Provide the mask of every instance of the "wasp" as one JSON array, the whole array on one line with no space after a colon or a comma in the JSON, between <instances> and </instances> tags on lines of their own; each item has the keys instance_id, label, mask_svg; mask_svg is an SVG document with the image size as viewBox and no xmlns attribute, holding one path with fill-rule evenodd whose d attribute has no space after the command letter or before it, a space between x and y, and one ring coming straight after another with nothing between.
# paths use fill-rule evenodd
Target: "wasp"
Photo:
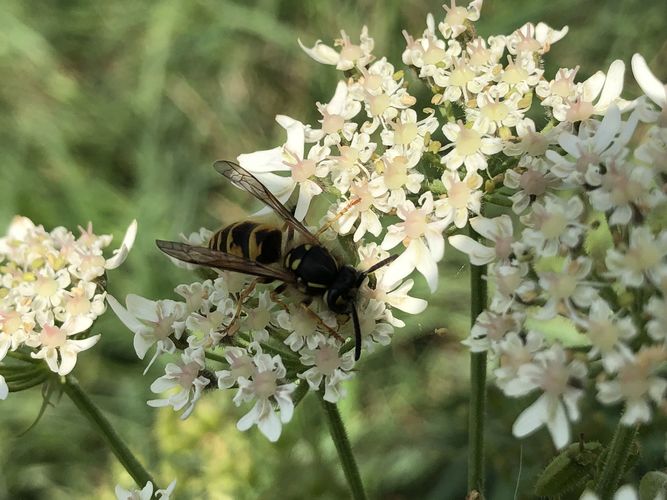
<instances>
[{"instance_id":1,"label":"wasp","mask_svg":"<svg viewBox=\"0 0 667 500\"><path fill-rule=\"evenodd\" d=\"M178 242L157 240L156 244L162 252L181 261L218 269L248 274L269 282L276 280L295 288L307 296L321 296L327 306L332 312L351 316L355 335L355 361L361 357L361 330L356 304L358 289L367 276L392 262L398 255L393 255L362 271L348 264L340 264L326 247L322 245L317 236L311 232L254 176L239 165L231 161L220 160L214 163L214 168L232 183L249 193L270 207L284 221L287 235L283 246L284 229L265 224L249 221L238 222L221 229L213 235L207 247L194 246ZM297 232L302 241L296 244L292 238Z\"/></svg>"}]
</instances>

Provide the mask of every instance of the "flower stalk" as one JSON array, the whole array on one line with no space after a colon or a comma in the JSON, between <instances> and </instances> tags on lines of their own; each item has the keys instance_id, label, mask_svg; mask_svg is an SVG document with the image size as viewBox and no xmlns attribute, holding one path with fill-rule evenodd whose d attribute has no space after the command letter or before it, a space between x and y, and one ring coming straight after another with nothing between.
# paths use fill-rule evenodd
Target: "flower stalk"
<instances>
[{"instance_id":1,"label":"flower stalk","mask_svg":"<svg viewBox=\"0 0 667 500\"><path fill-rule=\"evenodd\" d=\"M486 398L486 376L487 356L486 352L471 352L470 362L471 374L471 392L469 418L469 426L468 441L469 445L468 466L468 492L476 491L483 496L484 482L484 433ZM486 266L479 266L471 265L470 279L471 291L471 326L475 324L477 316L486 308L487 298L487 284L485 278ZM470 227L470 236L478 242L480 236Z\"/></svg>"},{"instance_id":2,"label":"flower stalk","mask_svg":"<svg viewBox=\"0 0 667 500\"><path fill-rule=\"evenodd\" d=\"M366 497L360 475L342 419L337 405L324 400L321 391L319 399L325 412L331 436L337 450L345 476L347 480L354 500L361 500L366 499Z\"/></svg>"},{"instance_id":3,"label":"flower stalk","mask_svg":"<svg viewBox=\"0 0 667 500\"><path fill-rule=\"evenodd\" d=\"M138 486L142 487L149 481L154 485L156 484L151 476L137 459L106 418L95 405L89 397L82 389L78 382L72 375L64 377L63 387L64 391L81 412L83 413L93 426L102 436L125 469L131 476Z\"/></svg>"},{"instance_id":4,"label":"flower stalk","mask_svg":"<svg viewBox=\"0 0 667 500\"><path fill-rule=\"evenodd\" d=\"M595 490L600 498L611 498L617 487L626 469L626 466L630 455L633 442L638 430L638 425L627 426L620 421L608 450L607 456Z\"/></svg>"}]
</instances>

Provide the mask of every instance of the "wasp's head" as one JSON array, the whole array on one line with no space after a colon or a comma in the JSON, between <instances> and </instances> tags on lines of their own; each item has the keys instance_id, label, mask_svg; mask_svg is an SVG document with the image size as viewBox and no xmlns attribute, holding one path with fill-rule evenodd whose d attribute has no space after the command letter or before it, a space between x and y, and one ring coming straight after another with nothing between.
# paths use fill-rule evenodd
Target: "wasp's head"
<instances>
[{"instance_id":1,"label":"wasp's head","mask_svg":"<svg viewBox=\"0 0 667 500\"><path fill-rule=\"evenodd\" d=\"M325 293L324 298L329 309L334 312L340 314L349 313L350 309L356 298L357 291L359 284L361 273L351 266L342 266L339 270L335 279L329 288Z\"/></svg>"}]
</instances>

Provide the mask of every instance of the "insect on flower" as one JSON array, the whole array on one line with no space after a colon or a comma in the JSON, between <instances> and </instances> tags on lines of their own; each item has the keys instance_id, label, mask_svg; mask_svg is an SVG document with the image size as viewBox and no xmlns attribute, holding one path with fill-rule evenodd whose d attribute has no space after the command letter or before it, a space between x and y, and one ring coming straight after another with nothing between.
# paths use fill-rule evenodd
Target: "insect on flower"
<instances>
[{"instance_id":1,"label":"insect on flower","mask_svg":"<svg viewBox=\"0 0 667 500\"><path fill-rule=\"evenodd\" d=\"M398 255L393 255L377 263L364 272L348 264L339 264L328 249L323 246L316 235L312 233L253 175L234 162L222 160L215 162L215 169L233 183L268 205L285 223L284 229L251 221L243 221L232 224L220 230L211 237L208 247L194 246L178 242L157 240L157 245L164 253L181 261L224 270L240 272L258 277L264 282L278 280L283 282L276 291L292 286L308 297L322 296L328 308L335 314L351 314L355 335L355 360L359 359L361 352L361 329L355 302L358 289L367 276L392 262ZM299 241L294 239L297 232Z\"/></svg>"}]
</instances>

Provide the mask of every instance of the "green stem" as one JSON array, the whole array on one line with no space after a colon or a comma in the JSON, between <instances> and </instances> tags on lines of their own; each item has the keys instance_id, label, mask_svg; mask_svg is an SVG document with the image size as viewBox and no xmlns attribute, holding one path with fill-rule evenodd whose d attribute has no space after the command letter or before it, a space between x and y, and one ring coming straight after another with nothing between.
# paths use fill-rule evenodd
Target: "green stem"
<instances>
[{"instance_id":1,"label":"green stem","mask_svg":"<svg viewBox=\"0 0 667 500\"><path fill-rule=\"evenodd\" d=\"M18 392L32 388L45 382L49 375L45 373L42 375L40 375L25 381L8 382L8 386L9 392Z\"/></svg>"},{"instance_id":2,"label":"green stem","mask_svg":"<svg viewBox=\"0 0 667 500\"><path fill-rule=\"evenodd\" d=\"M487 356L486 352L472 352L470 358L471 380L471 397L470 401L468 443L469 452L468 459L468 492L477 491L483 499L484 481L484 433L486 398L486 374ZM477 316L486 308L487 298L487 283L484 277L486 270L486 266L477 266L471 265L470 281L471 289L471 327L475 323ZM479 240L480 236L470 228L470 234L473 239Z\"/></svg>"},{"instance_id":3,"label":"green stem","mask_svg":"<svg viewBox=\"0 0 667 500\"><path fill-rule=\"evenodd\" d=\"M222 356L215 353L209 351L205 351L205 357L214 361L216 361L224 364L228 364L227 360Z\"/></svg>"},{"instance_id":4,"label":"green stem","mask_svg":"<svg viewBox=\"0 0 667 500\"><path fill-rule=\"evenodd\" d=\"M48 373L40 367L36 367L29 370L24 370L8 372L5 376L4 374L5 382L9 383L14 382L21 382L28 381L34 379L39 378L43 379L42 375L46 375Z\"/></svg>"},{"instance_id":5,"label":"green stem","mask_svg":"<svg viewBox=\"0 0 667 500\"><path fill-rule=\"evenodd\" d=\"M131 475L138 487L143 487L149 480L157 491L158 487L153 479L133 454L109 422L84 391L83 391L78 382L73 376L70 375L65 378L63 385L64 391L82 413L87 417L90 422L102 436L125 469Z\"/></svg>"},{"instance_id":6,"label":"green stem","mask_svg":"<svg viewBox=\"0 0 667 500\"><path fill-rule=\"evenodd\" d=\"M34 364L41 363L41 361L31 357L30 355L22 352L16 351L9 351L7 354L8 357L10 357L29 363Z\"/></svg>"},{"instance_id":7,"label":"green stem","mask_svg":"<svg viewBox=\"0 0 667 500\"><path fill-rule=\"evenodd\" d=\"M366 497L361 479L346 431L339 411L337 405L323 400L323 395L320 391L318 394L324 410L327 417L330 433L336 447L342 467L354 500L364 500Z\"/></svg>"},{"instance_id":8,"label":"green stem","mask_svg":"<svg viewBox=\"0 0 667 500\"><path fill-rule=\"evenodd\" d=\"M632 445L638 429L636 425L630 426L626 426L619 422L613 438L608 450L606 459L595 490L600 498L612 498L613 494L616 490L625 471Z\"/></svg>"}]
</instances>

